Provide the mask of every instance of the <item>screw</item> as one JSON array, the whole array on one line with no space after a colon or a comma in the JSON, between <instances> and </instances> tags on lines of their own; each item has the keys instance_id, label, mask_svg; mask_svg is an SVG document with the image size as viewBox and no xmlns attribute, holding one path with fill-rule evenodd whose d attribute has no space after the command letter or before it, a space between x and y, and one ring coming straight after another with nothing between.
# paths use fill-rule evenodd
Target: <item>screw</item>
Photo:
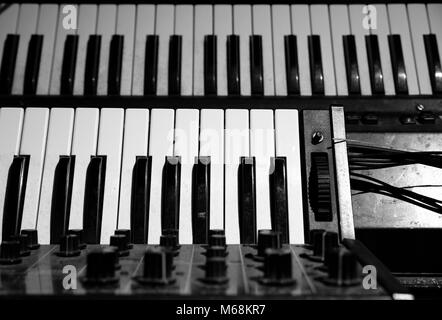
<instances>
[{"instance_id":1,"label":"screw","mask_svg":"<svg viewBox=\"0 0 442 320\"><path fill-rule=\"evenodd\" d=\"M324 137L322 133L323 132L317 131L312 134L312 144L316 144L314 145L321 143L324 139Z\"/></svg>"},{"instance_id":2,"label":"screw","mask_svg":"<svg viewBox=\"0 0 442 320\"><path fill-rule=\"evenodd\" d=\"M417 104L416 107L416 108L418 111L422 111L426 108L421 104Z\"/></svg>"}]
</instances>

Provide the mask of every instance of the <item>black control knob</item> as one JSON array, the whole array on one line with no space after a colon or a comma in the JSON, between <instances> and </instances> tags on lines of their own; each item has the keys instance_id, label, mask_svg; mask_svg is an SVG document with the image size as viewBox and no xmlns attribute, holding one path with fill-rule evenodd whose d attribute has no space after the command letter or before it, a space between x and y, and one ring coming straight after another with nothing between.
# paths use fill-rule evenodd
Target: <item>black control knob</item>
<instances>
[{"instance_id":1,"label":"black control knob","mask_svg":"<svg viewBox=\"0 0 442 320\"><path fill-rule=\"evenodd\" d=\"M176 250L178 247L178 240L176 235L174 234L164 234L160 236L160 246L171 249L172 250Z\"/></svg>"},{"instance_id":2,"label":"black control knob","mask_svg":"<svg viewBox=\"0 0 442 320\"><path fill-rule=\"evenodd\" d=\"M132 239L131 230L129 229L117 229L114 234L117 235L125 235L127 237L128 241L127 245L128 249L129 249L133 248Z\"/></svg>"},{"instance_id":3,"label":"black control knob","mask_svg":"<svg viewBox=\"0 0 442 320\"><path fill-rule=\"evenodd\" d=\"M205 277L203 281L209 284L222 284L228 282L227 273L227 266L225 258L219 257L214 257L206 259L205 270Z\"/></svg>"},{"instance_id":4,"label":"black control knob","mask_svg":"<svg viewBox=\"0 0 442 320\"><path fill-rule=\"evenodd\" d=\"M58 253L57 251L55 255L62 257L71 257L80 255L81 251L79 247L79 240L78 236L70 234L71 235L67 234L69 235L62 236L60 240L59 249Z\"/></svg>"},{"instance_id":5,"label":"black control knob","mask_svg":"<svg viewBox=\"0 0 442 320\"><path fill-rule=\"evenodd\" d=\"M259 257L263 258L265 254L265 250L270 248L274 249L278 249L281 248L280 233L275 231L269 230L259 230L258 233L258 254L257 252L258 257Z\"/></svg>"},{"instance_id":6,"label":"black control knob","mask_svg":"<svg viewBox=\"0 0 442 320\"><path fill-rule=\"evenodd\" d=\"M149 285L165 285L173 283L176 280L172 277L173 261L173 252L167 248L161 247L154 248L150 248L145 252L144 259L144 264L143 275L135 278L135 280L142 284Z\"/></svg>"},{"instance_id":7,"label":"black control knob","mask_svg":"<svg viewBox=\"0 0 442 320\"><path fill-rule=\"evenodd\" d=\"M107 247L90 252L87 256L87 261L86 276L82 280L85 285L90 286L98 286L113 285L117 283L118 279L116 275L116 266L118 262L117 257L118 259L117 250L112 247Z\"/></svg>"},{"instance_id":8,"label":"black control knob","mask_svg":"<svg viewBox=\"0 0 442 320\"><path fill-rule=\"evenodd\" d=\"M122 234L115 234L117 235L112 235L110 238L110 246L116 247L119 256L128 256L129 254L129 246L128 248L129 241L126 235Z\"/></svg>"},{"instance_id":9,"label":"black control knob","mask_svg":"<svg viewBox=\"0 0 442 320\"><path fill-rule=\"evenodd\" d=\"M266 285L277 286L293 285L295 283L295 279L293 278L292 261L292 254L290 248L282 248L278 249L268 249L265 251L264 262L264 277L260 279L261 283Z\"/></svg>"},{"instance_id":10,"label":"black control knob","mask_svg":"<svg viewBox=\"0 0 442 320\"><path fill-rule=\"evenodd\" d=\"M39 249L40 245L38 242L38 233L36 229L23 229L22 231L21 229L21 234L27 235L29 240L28 244L28 248L31 250Z\"/></svg>"},{"instance_id":11,"label":"black control knob","mask_svg":"<svg viewBox=\"0 0 442 320\"><path fill-rule=\"evenodd\" d=\"M71 229L70 231L69 229L67 234L68 234L76 235L78 237L79 241L79 247L81 250L86 248L87 245L86 244L84 241L84 233L82 229Z\"/></svg>"},{"instance_id":12,"label":"black control knob","mask_svg":"<svg viewBox=\"0 0 442 320\"><path fill-rule=\"evenodd\" d=\"M225 235L219 234L214 234L210 236L209 237L208 245L211 247L216 246L218 247L219 246L225 247L226 245L226 239Z\"/></svg>"},{"instance_id":13,"label":"black control knob","mask_svg":"<svg viewBox=\"0 0 442 320\"><path fill-rule=\"evenodd\" d=\"M224 257L227 255L226 248L225 246L209 246L211 247L207 247L206 253L206 257L209 258L220 257Z\"/></svg>"},{"instance_id":14,"label":"black control knob","mask_svg":"<svg viewBox=\"0 0 442 320\"><path fill-rule=\"evenodd\" d=\"M15 240L10 240L12 241L3 241L0 246L0 264L5 265L17 264L21 263L22 259L20 257L20 245L19 241Z\"/></svg>"},{"instance_id":15,"label":"black control knob","mask_svg":"<svg viewBox=\"0 0 442 320\"><path fill-rule=\"evenodd\" d=\"M212 235L225 235L225 231L222 229L210 229L209 232L209 238Z\"/></svg>"},{"instance_id":16,"label":"black control knob","mask_svg":"<svg viewBox=\"0 0 442 320\"><path fill-rule=\"evenodd\" d=\"M15 240L19 242L20 246L20 256L29 256L30 254L29 243L29 239L28 235L24 234L19 234L21 235L16 235L11 237L11 240Z\"/></svg>"},{"instance_id":17,"label":"black control knob","mask_svg":"<svg viewBox=\"0 0 442 320\"><path fill-rule=\"evenodd\" d=\"M338 286L350 286L355 285L361 283L360 267L356 257L353 253L344 248L336 248L331 250L329 258L328 277L324 279L327 283Z\"/></svg>"}]
</instances>

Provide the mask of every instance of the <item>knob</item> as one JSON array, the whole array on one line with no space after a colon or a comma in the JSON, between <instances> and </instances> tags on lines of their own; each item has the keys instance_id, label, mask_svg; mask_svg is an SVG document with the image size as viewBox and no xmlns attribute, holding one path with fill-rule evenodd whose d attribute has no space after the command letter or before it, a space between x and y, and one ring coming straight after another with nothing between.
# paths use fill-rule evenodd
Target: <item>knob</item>
<instances>
[{"instance_id":1,"label":"knob","mask_svg":"<svg viewBox=\"0 0 442 320\"><path fill-rule=\"evenodd\" d=\"M324 279L325 282L333 285L340 286L351 286L360 283L360 268L356 256L345 248L335 248L331 250L329 258L328 277Z\"/></svg>"},{"instance_id":2,"label":"knob","mask_svg":"<svg viewBox=\"0 0 442 320\"><path fill-rule=\"evenodd\" d=\"M215 257L206 259L205 270L205 277L202 281L209 284L222 284L228 282L227 273L227 266L225 258L219 257Z\"/></svg>"},{"instance_id":3,"label":"knob","mask_svg":"<svg viewBox=\"0 0 442 320\"><path fill-rule=\"evenodd\" d=\"M70 231L69 229L67 234L70 234L78 236L79 242L79 247L81 250L86 248L87 245L86 244L84 241L84 234L82 229L71 229Z\"/></svg>"},{"instance_id":4,"label":"knob","mask_svg":"<svg viewBox=\"0 0 442 320\"><path fill-rule=\"evenodd\" d=\"M209 238L212 235L225 235L225 231L222 229L210 229L209 232Z\"/></svg>"},{"instance_id":5,"label":"knob","mask_svg":"<svg viewBox=\"0 0 442 320\"><path fill-rule=\"evenodd\" d=\"M64 257L71 257L80 255L81 252L79 246L79 239L77 235L69 234L68 235L62 236L60 240L59 249L59 250L56 254L57 256Z\"/></svg>"},{"instance_id":6,"label":"knob","mask_svg":"<svg viewBox=\"0 0 442 320\"><path fill-rule=\"evenodd\" d=\"M265 250L269 248L276 249L282 248L281 247L280 236L280 232L278 232L270 230L259 230L258 233L258 254L257 252L258 257L262 259L263 258L265 254Z\"/></svg>"},{"instance_id":7,"label":"knob","mask_svg":"<svg viewBox=\"0 0 442 320\"><path fill-rule=\"evenodd\" d=\"M131 231L130 229L117 229L114 234L117 235L124 235L126 236L128 240L127 244L128 248L129 249L133 248L132 240Z\"/></svg>"},{"instance_id":8,"label":"knob","mask_svg":"<svg viewBox=\"0 0 442 320\"><path fill-rule=\"evenodd\" d=\"M97 286L112 285L117 283L118 279L116 276L117 254L117 250L112 247L106 247L88 253L87 257L87 261L86 276L82 280L85 285L92 286Z\"/></svg>"},{"instance_id":9,"label":"knob","mask_svg":"<svg viewBox=\"0 0 442 320\"><path fill-rule=\"evenodd\" d=\"M313 261L320 261L325 262L326 258L331 250L339 246L339 241L337 232L330 232L326 231L321 233L320 232L313 234L313 253L309 257Z\"/></svg>"},{"instance_id":10,"label":"knob","mask_svg":"<svg viewBox=\"0 0 442 320\"><path fill-rule=\"evenodd\" d=\"M122 234L115 234L110 237L110 246L116 247L119 256L128 256L129 254L128 239L126 235Z\"/></svg>"},{"instance_id":11,"label":"knob","mask_svg":"<svg viewBox=\"0 0 442 320\"><path fill-rule=\"evenodd\" d=\"M28 247L31 250L39 249L40 245L38 242L38 233L36 229L23 229L22 231L21 229L21 234L27 235L29 240Z\"/></svg>"},{"instance_id":12,"label":"knob","mask_svg":"<svg viewBox=\"0 0 442 320\"><path fill-rule=\"evenodd\" d=\"M226 248L225 246L209 246L211 247L207 247L206 256L207 258L220 257L224 257L227 255Z\"/></svg>"},{"instance_id":13,"label":"knob","mask_svg":"<svg viewBox=\"0 0 442 320\"><path fill-rule=\"evenodd\" d=\"M142 284L153 285L166 285L175 282L175 280L172 276L173 262L173 251L163 247L157 247L155 248L150 248L145 252L144 257L144 264L143 275L135 278L135 280Z\"/></svg>"},{"instance_id":14,"label":"knob","mask_svg":"<svg viewBox=\"0 0 442 320\"><path fill-rule=\"evenodd\" d=\"M178 244L178 240L176 235L174 234L164 234L160 236L160 246L171 249L171 250L175 250L179 247Z\"/></svg>"},{"instance_id":15,"label":"knob","mask_svg":"<svg viewBox=\"0 0 442 320\"><path fill-rule=\"evenodd\" d=\"M209 237L208 245L211 247L216 246L221 246L225 247L226 245L226 239L225 235L218 234L214 234L210 236Z\"/></svg>"},{"instance_id":16,"label":"knob","mask_svg":"<svg viewBox=\"0 0 442 320\"><path fill-rule=\"evenodd\" d=\"M21 262L22 260L20 257L20 245L19 241L15 240L10 240L12 241L3 241L0 246L0 264L5 265L17 264Z\"/></svg>"},{"instance_id":17,"label":"knob","mask_svg":"<svg viewBox=\"0 0 442 320\"><path fill-rule=\"evenodd\" d=\"M29 242L29 237L25 234L19 234L21 235L16 235L11 237L11 240L15 240L19 242L20 246L20 256L28 256L30 255Z\"/></svg>"},{"instance_id":18,"label":"knob","mask_svg":"<svg viewBox=\"0 0 442 320\"><path fill-rule=\"evenodd\" d=\"M279 286L292 285L295 283L295 279L293 278L292 261L292 256L290 248L286 248L274 249L270 248L265 251L264 262L264 277L260 279L260 282L265 285Z\"/></svg>"}]
</instances>

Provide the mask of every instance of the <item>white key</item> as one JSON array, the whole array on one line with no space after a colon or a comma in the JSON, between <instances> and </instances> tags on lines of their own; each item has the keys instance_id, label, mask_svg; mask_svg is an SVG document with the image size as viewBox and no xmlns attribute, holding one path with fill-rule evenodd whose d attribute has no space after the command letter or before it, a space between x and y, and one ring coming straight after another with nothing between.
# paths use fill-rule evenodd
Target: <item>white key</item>
<instances>
[{"instance_id":1,"label":"white key","mask_svg":"<svg viewBox=\"0 0 442 320\"><path fill-rule=\"evenodd\" d=\"M217 37L217 94L220 96L225 96L228 94L227 73L227 52L226 48L227 38L228 35L232 34L232 5L214 5L214 33Z\"/></svg>"},{"instance_id":2,"label":"white key","mask_svg":"<svg viewBox=\"0 0 442 320\"><path fill-rule=\"evenodd\" d=\"M346 5L330 5L329 9L330 11L330 19L331 27L334 58L336 79L337 95L348 95L348 91L347 82L345 60L343 45L343 36L350 34L350 30L348 14L348 10Z\"/></svg>"},{"instance_id":3,"label":"white key","mask_svg":"<svg viewBox=\"0 0 442 320\"><path fill-rule=\"evenodd\" d=\"M39 238L39 242L42 244L50 244L51 209L55 169L59 161L59 157L62 155L70 155L71 151L72 135L74 116L74 109L57 108L51 110L50 117L46 150L41 187L38 216L37 221L37 227Z\"/></svg>"},{"instance_id":4,"label":"white key","mask_svg":"<svg viewBox=\"0 0 442 320\"><path fill-rule=\"evenodd\" d=\"M98 9L97 5L83 4L79 6L78 29L77 34L79 35L77 56L75 73L74 86L74 95L83 95L84 89L84 79L86 62L87 46L89 40L89 36L95 34L96 28L96 18Z\"/></svg>"},{"instance_id":5,"label":"white key","mask_svg":"<svg viewBox=\"0 0 442 320\"><path fill-rule=\"evenodd\" d=\"M135 23L136 11L136 5L119 5L118 10L116 30L116 34L124 36L124 46L122 63L121 80L121 86L120 91L121 95L131 95L132 87L132 76L134 44Z\"/></svg>"},{"instance_id":6,"label":"white key","mask_svg":"<svg viewBox=\"0 0 442 320\"><path fill-rule=\"evenodd\" d=\"M14 155L17 155L19 151L23 120L23 109L19 108L2 108L0 111L0 181L4 181L0 185L0 203L3 207L5 198L6 186L7 179L10 166L12 163ZM0 239L2 239L3 221L3 209L0 212Z\"/></svg>"},{"instance_id":7,"label":"white key","mask_svg":"<svg viewBox=\"0 0 442 320\"><path fill-rule=\"evenodd\" d=\"M146 156L148 148L149 116L149 109L127 109L126 111L124 131L123 152L121 175L119 208L118 221L118 229L131 229L130 214L131 210L132 178L133 169L136 161L136 156Z\"/></svg>"},{"instance_id":8,"label":"white key","mask_svg":"<svg viewBox=\"0 0 442 320\"><path fill-rule=\"evenodd\" d=\"M283 96L287 95L287 87L285 55L285 51L284 36L291 34L291 22L290 9L289 5L274 5L272 8L273 44L273 54L274 66L275 80L275 94L279 96Z\"/></svg>"},{"instance_id":9,"label":"white key","mask_svg":"<svg viewBox=\"0 0 442 320\"><path fill-rule=\"evenodd\" d=\"M0 60L3 56L3 49L5 40L8 34L15 34L16 32L17 23L20 7L18 4L13 4L3 12L0 16Z\"/></svg>"},{"instance_id":10,"label":"white key","mask_svg":"<svg viewBox=\"0 0 442 320\"><path fill-rule=\"evenodd\" d=\"M182 41L181 82L181 95L187 96L192 95L193 91L193 5L177 5L175 8L175 35L182 35Z\"/></svg>"},{"instance_id":11,"label":"white key","mask_svg":"<svg viewBox=\"0 0 442 320\"><path fill-rule=\"evenodd\" d=\"M101 109L97 155L107 155L106 166L106 172L104 193L103 200L103 210L101 230L101 244L108 244L110 238L117 226L118 212L119 187L120 183L121 158L124 121L124 109Z\"/></svg>"},{"instance_id":12,"label":"white key","mask_svg":"<svg viewBox=\"0 0 442 320\"><path fill-rule=\"evenodd\" d=\"M210 181L210 189L211 193L210 204L210 229L224 229L224 201L223 197L224 189L224 111L220 109L201 109L200 138L200 148L199 152L200 156L211 156Z\"/></svg>"},{"instance_id":13,"label":"white key","mask_svg":"<svg viewBox=\"0 0 442 320\"><path fill-rule=\"evenodd\" d=\"M77 108L75 114L75 118L72 145L72 155L75 155L75 166L72 190L71 208L69 225L69 229L83 229L83 208L85 192L86 172L92 155L96 155L98 135L99 113L99 109L93 108Z\"/></svg>"},{"instance_id":14,"label":"white key","mask_svg":"<svg viewBox=\"0 0 442 320\"><path fill-rule=\"evenodd\" d=\"M304 244L304 238L303 203L302 191L301 168L300 144L298 114L298 110L281 110L277 109L275 112L275 130L276 152L276 156L282 156L286 157L287 182L288 194L288 213L289 235L289 243L294 244Z\"/></svg>"},{"instance_id":15,"label":"white key","mask_svg":"<svg viewBox=\"0 0 442 320\"><path fill-rule=\"evenodd\" d=\"M309 7L306 5L291 5L292 23L292 30L293 34L297 36L297 44L299 67L299 77L300 91L301 95L305 95L310 96L312 92L310 74L309 54L308 47L308 38L306 37L310 35L310 18Z\"/></svg>"},{"instance_id":16,"label":"white key","mask_svg":"<svg viewBox=\"0 0 442 320\"><path fill-rule=\"evenodd\" d=\"M274 95L275 89L274 81L273 60L273 53L271 13L270 5L252 5L253 13L253 34L262 36L263 73L264 95Z\"/></svg>"},{"instance_id":17,"label":"white key","mask_svg":"<svg viewBox=\"0 0 442 320\"><path fill-rule=\"evenodd\" d=\"M154 34L155 22L155 5L147 5L141 4L137 6L136 28L135 37L135 41L133 69L132 95L143 95L144 91L144 74L145 58L146 36Z\"/></svg>"},{"instance_id":18,"label":"white key","mask_svg":"<svg viewBox=\"0 0 442 320\"><path fill-rule=\"evenodd\" d=\"M27 59L28 45L32 34L34 34L36 30L37 25L38 15L39 6L36 4L23 4L20 6L20 10L17 28L17 32L20 36L19 41L19 45L16 60L15 70L13 82L12 93L15 94L23 94L24 79L26 60Z\"/></svg>"},{"instance_id":19,"label":"white key","mask_svg":"<svg viewBox=\"0 0 442 320\"><path fill-rule=\"evenodd\" d=\"M173 33L174 15L174 6L170 5L158 5L156 13L156 33L159 37L158 59L157 80L157 95L168 95L168 68L169 46L170 37Z\"/></svg>"},{"instance_id":20,"label":"white key","mask_svg":"<svg viewBox=\"0 0 442 320\"><path fill-rule=\"evenodd\" d=\"M416 66L419 84L420 92L423 95L432 94L432 90L429 75L427 60L424 43L423 35L430 33L425 4L408 4L408 15L413 45L415 62Z\"/></svg>"},{"instance_id":21,"label":"white key","mask_svg":"<svg viewBox=\"0 0 442 320\"><path fill-rule=\"evenodd\" d=\"M195 159L198 155L199 114L199 111L195 109L176 109L175 130L175 143L174 156L181 156L180 210L179 213L179 243L186 244L192 244L192 171Z\"/></svg>"},{"instance_id":22,"label":"white key","mask_svg":"<svg viewBox=\"0 0 442 320\"><path fill-rule=\"evenodd\" d=\"M256 224L257 230L266 229L271 229L270 202L269 184L270 164L270 159L275 156L275 144L273 112L272 110L250 110L250 156L255 157L256 165L256 213Z\"/></svg>"},{"instance_id":23,"label":"white key","mask_svg":"<svg viewBox=\"0 0 442 320\"><path fill-rule=\"evenodd\" d=\"M224 205L225 211L225 228L226 242L229 244L239 244L240 240L238 198L238 169L241 156L249 156L250 145L249 142L249 114L248 110L240 109L228 109L225 113L225 156L224 160L225 164L225 187L224 191L225 197L225 201Z\"/></svg>"},{"instance_id":24,"label":"white key","mask_svg":"<svg viewBox=\"0 0 442 320\"><path fill-rule=\"evenodd\" d=\"M241 95L246 96L251 96L250 64L250 53L249 38L252 34L252 22L251 5L233 5L233 18L234 34L239 35L240 47L240 75Z\"/></svg>"},{"instance_id":25,"label":"white key","mask_svg":"<svg viewBox=\"0 0 442 320\"><path fill-rule=\"evenodd\" d=\"M174 109L152 109L151 116L149 142L149 155L152 156L151 177L151 186L149 212L148 241L149 244L158 244L161 233L161 199L162 177L162 172L165 161L165 157L173 155L174 123Z\"/></svg>"},{"instance_id":26,"label":"white key","mask_svg":"<svg viewBox=\"0 0 442 320\"><path fill-rule=\"evenodd\" d=\"M361 95L372 95L369 73L367 53L365 42L365 36L369 34L369 30L364 28L362 22L366 16L362 13L363 7L362 5L350 5L349 8L350 19L350 23L351 31L355 38L357 58L358 64L360 85Z\"/></svg>"},{"instance_id":27,"label":"white key","mask_svg":"<svg viewBox=\"0 0 442 320\"><path fill-rule=\"evenodd\" d=\"M213 34L213 7L210 5L196 5L195 8L194 39L194 81L193 94L197 96L204 95L204 40L205 36Z\"/></svg>"},{"instance_id":28,"label":"white key","mask_svg":"<svg viewBox=\"0 0 442 320\"><path fill-rule=\"evenodd\" d=\"M410 33L410 28L408 23L407 10L405 4L389 4L388 9L390 25L391 31L390 29L391 34L399 34L401 39L402 49L404 60L405 67L407 75L407 79L408 91L410 95L419 95L419 89L415 65L414 58L413 50Z\"/></svg>"},{"instance_id":29,"label":"white key","mask_svg":"<svg viewBox=\"0 0 442 320\"><path fill-rule=\"evenodd\" d=\"M429 19L431 33L434 33L436 37L437 41L438 49L440 57L439 57L441 62L442 60L442 4L427 4L427 7Z\"/></svg>"},{"instance_id":30,"label":"white key","mask_svg":"<svg viewBox=\"0 0 442 320\"><path fill-rule=\"evenodd\" d=\"M39 202L42 175L46 145L49 114L49 109L43 108L27 108L25 114L20 149L20 155L30 155L26 192L23 210L22 225L22 229L35 229L36 227Z\"/></svg>"},{"instance_id":31,"label":"white key","mask_svg":"<svg viewBox=\"0 0 442 320\"><path fill-rule=\"evenodd\" d=\"M117 5L106 5L99 5L98 10L97 34L101 36L101 46L100 53L99 70L97 92L98 95L107 95L108 88L107 87L108 78L109 58L109 54L111 38L115 33L116 29L116 25Z\"/></svg>"}]
</instances>

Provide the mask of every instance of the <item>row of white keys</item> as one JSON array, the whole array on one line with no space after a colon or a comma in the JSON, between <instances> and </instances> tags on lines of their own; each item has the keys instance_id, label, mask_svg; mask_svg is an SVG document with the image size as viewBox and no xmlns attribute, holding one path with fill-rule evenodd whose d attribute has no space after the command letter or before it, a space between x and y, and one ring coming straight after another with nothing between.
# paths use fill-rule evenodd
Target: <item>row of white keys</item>
<instances>
[{"instance_id":1,"label":"row of white keys","mask_svg":"<svg viewBox=\"0 0 442 320\"><path fill-rule=\"evenodd\" d=\"M132 77L133 63L134 41L135 25L136 9L136 5L119 5L118 8L116 30L116 34L124 36L124 42L122 62L120 95L131 95L132 89Z\"/></svg>"},{"instance_id":2,"label":"row of white keys","mask_svg":"<svg viewBox=\"0 0 442 320\"><path fill-rule=\"evenodd\" d=\"M242 96L251 96L250 69L250 55L249 38L252 33L252 22L251 5L233 5L233 33L239 36L240 46L240 87Z\"/></svg>"},{"instance_id":3,"label":"row of white keys","mask_svg":"<svg viewBox=\"0 0 442 320\"><path fill-rule=\"evenodd\" d=\"M232 34L232 5L216 5L214 8L214 33L217 37L217 92L218 96L225 96L228 94L227 73L227 52L224 48L226 44L228 35Z\"/></svg>"},{"instance_id":4,"label":"row of white keys","mask_svg":"<svg viewBox=\"0 0 442 320\"><path fill-rule=\"evenodd\" d=\"M290 9L289 5L274 5L272 8L272 29L273 33L272 35L273 41L272 45L273 51L275 82L275 95L282 96L287 95L287 86L285 56L284 36L291 34L291 24Z\"/></svg>"},{"instance_id":5,"label":"row of white keys","mask_svg":"<svg viewBox=\"0 0 442 320\"><path fill-rule=\"evenodd\" d=\"M0 58L3 57L3 51L4 43L8 34L15 34L16 32L17 23L20 9L20 5L16 4L13 4L5 10L0 16Z\"/></svg>"},{"instance_id":6,"label":"row of white keys","mask_svg":"<svg viewBox=\"0 0 442 320\"><path fill-rule=\"evenodd\" d=\"M442 4L438 3L440 4L427 4L428 15L429 19L430 29L431 33L434 33L436 37L438 46L438 51L440 56L439 58L441 62L442 60Z\"/></svg>"},{"instance_id":7,"label":"row of white keys","mask_svg":"<svg viewBox=\"0 0 442 320\"><path fill-rule=\"evenodd\" d=\"M193 86L193 95L198 96L204 95L204 40L205 36L213 34L213 7L210 5L196 5L194 8L195 12L194 32L194 59Z\"/></svg>"},{"instance_id":8,"label":"row of white keys","mask_svg":"<svg viewBox=\"0 0 442 320\"><path fill-rule=\"evenodd\" d=\"M156 33L159 37L158 59L157 80L157 95L168 95L168 68L169 46L169 37L173 34L174 26L174 5L158 5L156 9L156 24L155 29Z\"/></svg>"},{"instance_id":9,"label":"row of white keys","mask_svg":"<svg viewBox=\"0 0 442 320\"><path fill-rule=\"evenodd\" d=\"M182 54L181 69L181 95L186 96L192 95L193 91L193 5L177 5L175 8L175 35L182 35L182 46L181 50Z\"/></svg>"}]
</instances>

